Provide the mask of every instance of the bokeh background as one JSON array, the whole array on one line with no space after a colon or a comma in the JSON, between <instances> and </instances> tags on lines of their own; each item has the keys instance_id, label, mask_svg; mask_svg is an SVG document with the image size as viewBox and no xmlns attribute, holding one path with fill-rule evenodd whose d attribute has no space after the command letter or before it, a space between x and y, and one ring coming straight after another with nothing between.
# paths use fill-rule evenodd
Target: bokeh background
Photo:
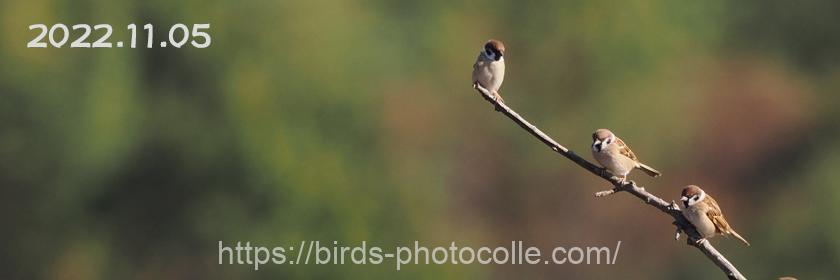
<instances>
[{"instance_id":1,"label":"bokeh background","mask_svg":"<svg viewBox=\"0 0 840 280\"><path fill-rule=\"evenodd\" d=\"M642 160L666 174L654 180L637 173L631 177L665 199L676 199L682 186L696 183L716 197L732 225L754 245L746 248L732 238L712 241L748 277L765 280L789 274L804 279L831 279L840 273L840 188L836 171L840 155L840 3L836 1L656 1L320 1L16 1L0 1L0 279L410 279L719 279L723 274L699 252L674 239L671 219L625 194L597 200L591 195L607 184L553 153L495 111L470 88L470 68L485 39L497 38L507 42L507 77L501 92L509 105L564 145L589 158L590 133L598 127L610 128L627 141ZM255 272L249 265L218 265L217 241L291 246L302 240L338 241L351 246L364 240L386 248L419 240L427 245L497 246L519 239L534 247L610 245L623 241L617 265L411 265L396 273L392 261L382 265L267 265ZM125 24L154 23L158 39L175 23L211 23L212 46L207 49L28 49L24 46L37 33L26 28L32 23L112 23L112 41L129 39Z\"/></svg>"}]
</instances>

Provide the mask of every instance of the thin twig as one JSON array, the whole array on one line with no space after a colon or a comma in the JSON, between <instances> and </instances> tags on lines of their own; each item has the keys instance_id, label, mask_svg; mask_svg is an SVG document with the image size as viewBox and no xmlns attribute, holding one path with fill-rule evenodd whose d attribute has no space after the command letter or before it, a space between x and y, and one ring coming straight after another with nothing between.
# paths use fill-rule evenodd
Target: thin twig
<instances>
[{"instance_id":1,"label":"thin twig","mask_svg":"<svg viewBox=\"0 0 840 280\"><path fill-rule=\"evenodd\" d=\"M726 274L729 279L747 279L731 263L706 240L701 238L696 229L683 216L678 205L672 201L671 203L650 193L632 181L622 183L619 179L600 167L590 162L561 145L522 117L503 103L497 102L487 90L477 83L475 87L483 98L495 106L496 110L502 113L554 151L563 156L595 175L611 183L615 188L595 193L599 198L619 192L627 192L640 199L644 202L671 216L674 220L673 224L677 227L677 232L681 231L686 233L688 244L697 248L702 252Z\"/></svg>"}]
</instances>

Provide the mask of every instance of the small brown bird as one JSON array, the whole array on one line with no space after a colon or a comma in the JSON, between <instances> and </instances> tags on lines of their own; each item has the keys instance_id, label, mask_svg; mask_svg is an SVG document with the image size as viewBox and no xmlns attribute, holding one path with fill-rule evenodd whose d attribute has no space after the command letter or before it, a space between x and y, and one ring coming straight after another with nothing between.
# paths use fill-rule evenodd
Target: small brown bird
<instances>
[{"instance_id":1,"label":"small brown bird","mask_svg":"<svg viewBox=\"0 0 840 280\"><path fill-rule=\"evenodd\" d=\"M505 68L504 58L505 48L504 44L500 41L492 39L485 43L483 49L479 54L473 66L472 79L474 88L478 83L490 92L495 100L504 104L504 101L498 92L504 80Z\"/></svg>"},{"instance_id":2,"label":"small brown bird","mask_svg":"<svg viewBox=\"0 0 840 280\"><path fill-rule=\"evenodd\" d=\"M624 142L607 129L598 129L592 135L593 144L592 145L592 153L594 158L605 168L614 175L618 176L621 182L626 181L627 175L634 169L640 169L650 176L655 177L661 176L660 172L640 162L636 156Z\"/></svg>"},{"instance_id":3,"label":"small brown bird","mask_svg":"<svg viewBox=\"0 0 840 280\"><path fill-rule=\"evenodd\" d=\"M689 185L682 190L681 199L685 207L682 211L683 216L693 225L702 236L702 238L710 238L718 234L734 236L748 246L751 245L733 229L731 227L725 219L716 201L704 191L695 185Z\"/></svg>"}]
</instances>

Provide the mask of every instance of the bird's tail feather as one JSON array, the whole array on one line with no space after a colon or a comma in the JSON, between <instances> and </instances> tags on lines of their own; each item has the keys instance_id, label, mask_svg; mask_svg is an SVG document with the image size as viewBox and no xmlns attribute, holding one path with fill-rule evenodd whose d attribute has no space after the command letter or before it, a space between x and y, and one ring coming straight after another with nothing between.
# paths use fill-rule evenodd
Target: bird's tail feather
<instances>
[{"instance_id":1,"label":"bird's tail feather","mask_svg":"<svg viewBox=\"0 0 840 280\"><path fill-rule=\"evenodd\" d=\"M648 175L652 177L658 177L662 175L661 172L658 171L649 166L646 165L642 163L638 163L638 168L644 172Z\"/></svg>"},{"instance_id":2,"label":"bird's tail feather","mask_svg":"<svg viewBox=\"0 0 840 280\"><path fill-rule=\"evenodd\" d=\"M741 241L748 246L750 246L750 243L747 241L741 236L736 232L734 230L730 230L730 234Z\"/></svg>"}]
</instances>

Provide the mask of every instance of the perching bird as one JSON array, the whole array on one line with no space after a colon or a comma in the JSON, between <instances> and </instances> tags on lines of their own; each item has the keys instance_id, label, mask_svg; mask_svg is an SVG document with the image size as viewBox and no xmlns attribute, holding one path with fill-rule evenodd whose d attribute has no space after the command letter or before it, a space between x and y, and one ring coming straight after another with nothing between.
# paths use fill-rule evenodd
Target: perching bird
<instances>
[{"instance_id":1,"label":"perching bird","mask_svg":"<svg viewBox=\"0 0 840 280\"><path fill-rule=\"evenodd\" d=\"M655 177L661 176L660 172L640 162L636 156L624 142L607 129L598 129L592 135L593 144L592 145L592 153L594 158L608 171L619 178L621 182L626 181L627 175L634 169L640 169L650 176Z\"/></svg>"},{"instance_id":2,"label":"perching bird","mask_svg":"<svg viewBox=\"0 0 840 280\"><path fill-rule=\"evenodd\" d=\"M472 77L473 85L479 84L490 92L494 100L503 103L504 101L498 92L502 84L504 78L505 70L504 58L505 48L504 44L500 41L492 39L485 43L483 49L479 54L473 67Z\"/></svg>"},{"instance_id":3,"label":"perching bird","mask_svg":"<svg viewBox=\"0 0 840 280\"><path fill-rule=\"evenodd\" d=\"M730 235L738 239L748 246L751 245L733 229L725 219L716 201L704 191L697 186L693 185L689 185L684 188L681 193L681 199L685 207L682 211L683 216L694 226L704 239L713 237L717 234Z\"/></svg>"}]
</instances>

